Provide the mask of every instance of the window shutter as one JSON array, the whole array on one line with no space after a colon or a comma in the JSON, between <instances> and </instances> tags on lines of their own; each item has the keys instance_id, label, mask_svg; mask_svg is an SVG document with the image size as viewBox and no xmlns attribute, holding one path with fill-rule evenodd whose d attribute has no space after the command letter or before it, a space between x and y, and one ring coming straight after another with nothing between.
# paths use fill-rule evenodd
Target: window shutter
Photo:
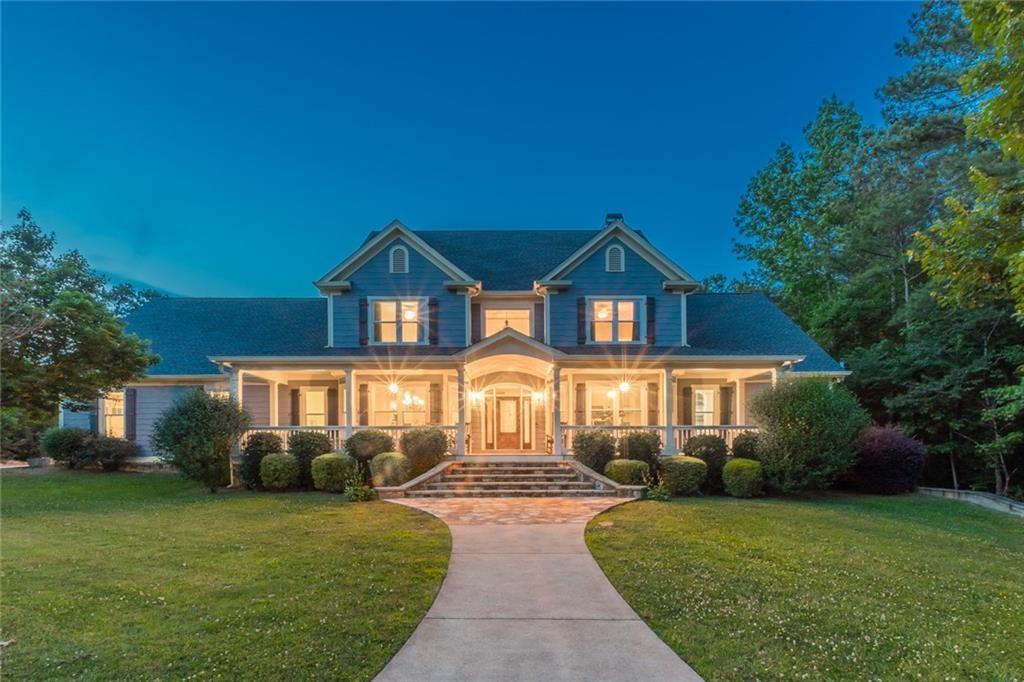
<instances>
[{"instance_id":1,"label":"window shutter","mask_svg":"<svg viewBox=\"0 0 1024 682\"><path fill-rule=\"evenodd\" d=\"M471 343L474 344L482 340L482 311L480 303L473 303L471 306Z\"/></svg>"},{"instance_id":2,"label":"window shutter","mask_svg":"<svg viewBox=\"0 0 1024 682\"><path fill-rule=\"evenodd\" d=\"M438 383L431 383L429 389L429 398L430 424L438 425L442 423L442 396L441 385Z\"/></svg>"},{"instance_id":3,"label":"window shutter","mask_svg":"<svg viewBox=\"0 0 1024 682\"><path fill-rule=\"evenodd\" d=\"M301 425L300 406L300 393L298 389L290 389L290 401L291 425Z\"/></svg>"},{"instance_id":4,"label":"window shutter","mask_svg":"<svg viewBox=\"0 0 1024 682\"><path fill-rule=\"evenodd\" d=\"M368 425L369 419L369 395L368 384L363 383L358 385L358 424L364 426Z\"/></svg>"},{"instance_id":5,"label":"window shutter","mask_svg":"<svg viewBox=\"0 0 1024 682\"><path fill-rule=\"evenodd\" d=\"M683 425L692 425L694 421L693 408L693 390L691 386L685 386L683 389L682 399L681 403L682 403L683 412L682 416L683 420Z\"/></svg>"},{"instance_id":6,"label":"window shutter","mask_svg":"<svg viewBox=\"0 0 1024 682\"><path fill-rule=\"evenodd\" d=\"M621 246L613 245L606 250L606 272L624 272L624 252Z\"/></svg>"},{"instance_id":7,"label":"window shutter","mask_svg":"<svg viewBox=\"0 0 1024 682\"><path fill-rule=\"evenodd\" d=\"M99 399L95 399L91 403L89 414L89 429L91 433L98 434L99 430Z\"/></svg>"},{"instance_id":8,"label":"window shutter","mask_svg":"<svg viewBox=\"0 0 1024 682\"><path fill-rule=\"evenodd\" d=\"M649 295L646 299L646 343L649 345L654 345L655 341L655 330L656 326L655 319L655 298Z\"/></svg>"},{"instance_id":9,"label":"window shutter","mask_svg":"<svg viewBox=\"0 0 1024 682\"><path fill-rule=\"evenodd\" d=\"M358 326L359 345L368 345L369 338L368 333L368 308L369 306L367 298L359 298L359 317Z\"/></svg>"},{"instance_id":10,"label":"window shutter","mask_svg":"<svg viewBox=\"0 0 1024 682\"><path fill-rule=\"evenodd\" d=\"M329 425L335 426L339 424L339 392L336 386L327 389L327 404L326 408L328 413L326 423Z\"/></svg>"},{"instance_id":11,"label":"window shutter","mask_svg":"<svg viewBox=\"0 0 1024 682\"><path fill-rule=\"evenodd\" d=\"M137 398L137 389L131 388L126 388L124 392L124 404L125 436L126 440L135 441L136 437L136 419L137 410L136 406Z\"/></svg>"},{"instance_id":12,"label":"window shutter","mask_svg":"<svg viewBox=\"0 0 1024 682\"><path fill-rule=\"evenodd\" d=\"M577 425L586 425L586 384L582 382L575 384L575 419L574 423Z\"/></svg>"},{"instance_id":13,"label":"window shutter","mask_svg":"<svg viewBox=\"0 0 1024 682\"><path fill-rule=\"evenodd\" d=\"M732 385L723 385L720 389L720 399L721 403L720 412L720 424L725 425L729 425L733 423L733 395L734 393Z\"/></svg>"},{"instance_id":14,"label":"window shutter","mask_svg":"<svg viewBox=\"0 0 1024 682\"><path fill-rule=\"evenodd\" d=\"M543 342L545 333L544 324L544 303L539 302L534 304L533 326L534 336L535 340Z\"/></svg>"},{"instance_id":15,"label":"window shutter","mask_svg":"<svg viewBox=\"0 0 1024 682\"><path fill-rule=\"evenodd\" d=\"M439 303L437 298L432 297L428 299L428 325L429 329L428 336L428 341L430 345L438 345Z\"/></svg>"},{"instance_id":16,"label":"window shutter","mask_svg":"<svg viewBox=\"0 0 1024 682\"><path fill-rule=\"evenodd\" d=\"M656 382L647 382L647 422L649 426L657 425L659 421L659 384Z\"/></svg>"},{"instance_id":17,"label":"window shutter","mask_svg":"<svg viewBox=\"0 0 1024 682\"><path fill-rule=\"evenodd\" d=\"M587 335L586 326L587 322L586 317L586 298L581 296L577 298L577 345L585 345L587 340Z\"/></svg>"}]
</instances>

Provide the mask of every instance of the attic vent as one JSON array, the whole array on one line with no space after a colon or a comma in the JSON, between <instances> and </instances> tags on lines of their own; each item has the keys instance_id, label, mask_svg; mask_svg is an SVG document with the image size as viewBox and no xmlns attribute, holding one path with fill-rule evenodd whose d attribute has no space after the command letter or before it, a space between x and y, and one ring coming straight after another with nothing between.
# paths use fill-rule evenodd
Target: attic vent
<instances>
[{"instance_id":1,"label":"attic vent","mask_svg":"<svg viewBox=\"0 0 1024 682\"><path fill-rule=\"evenodd\" d=\"M606 272L624 272L624 252L621 246L613 245L606 250Z\"/></svg>"},{"instance_id":2,"label":"attic vent","mask_svg":"<svg viewBox=\"0 0 1024 682\"><path fill-rule=\"evenodd\" d=\"M403 246L396 246L390 250L390 272L394 274L404 274L408 273L408 250Z\"/></svg>"}]
</instances>

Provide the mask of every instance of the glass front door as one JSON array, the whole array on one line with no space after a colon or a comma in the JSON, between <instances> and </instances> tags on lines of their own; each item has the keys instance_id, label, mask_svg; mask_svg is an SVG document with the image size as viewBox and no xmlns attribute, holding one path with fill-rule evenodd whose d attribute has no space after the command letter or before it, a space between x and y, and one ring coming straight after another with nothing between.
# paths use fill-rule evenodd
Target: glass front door
<instances>
[{"instance_id":1,"label":"glass front door","mask_svg":"<svg viewBox=\"0 0 1024 682\"><path fill-rule=\"evenodd\" d=\"M520 397L498 397L496 401L497 411L497 449L517 449L521 447L520 412Z\"/></svg>"},{"instance_id":2,"label":"glass front door","mask_svg":"<svg viewBox=\"0 0 1024 682\"><path fill-rule=\"evenodd\" d=\"M486 451L530 451L536 446L533 442L535 426L534 401L532 391L522 387L495 387L481 392L483 404L482 415L483 420L482 449Z\"/></svg>"}]
</instances>

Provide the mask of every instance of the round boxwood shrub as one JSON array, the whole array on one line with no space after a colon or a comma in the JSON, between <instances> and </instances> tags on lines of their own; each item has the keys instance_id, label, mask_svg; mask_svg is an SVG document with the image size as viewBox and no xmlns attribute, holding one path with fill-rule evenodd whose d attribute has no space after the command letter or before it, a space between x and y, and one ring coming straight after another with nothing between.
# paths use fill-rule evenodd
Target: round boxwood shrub
<instances>
[{"instance_id":1,"label":"round boxwood shrub","mask_svg":"<svg viewBox=\"0 0 1024 682\"><path fill-rule=\"evenodd\" d=\"M357 431L345 441L345 449L347 453L358 461L367 462L383 452L391 452L395 450L394 439L385 431L373 429Z\"/></svg>"},{"instance_id":2,"label":"round boxwood shrub","mask_svg":"<svg viewBox=\"0 0 1024 682\"><path fill-rule=\"evenodd\" d=\"M728 454L728 448L725 441L721 437L713 435L696 435L687 440L683 449L685 455L702 459L707 465L707 488L709 492L719 492L723 489L722 478L722 473Z\"/></svg>"},{"instance_id":3,"label":"round boxwood shrub","mask_svg":"<svg viewBox=\"0 0 1024 682\"><path fill-rule=\"evenodd\" d=\"M283 451L282 439L276 434L267 432L257 432L249 435L244 446L239 471L243 483L247 489L257 489L260 484L260 465L264 456Z\"/></svg>"},{"instance_id":4,"label":"round boxwood shrub","mask_svg":"<svg viewBox=\"0 0 1024 682\"><path fill-rule=\"evenodd\" d=\"M296 458L290 453L274 453L264 456L260 466L260 477L263 486L270 490L285 490L295 486L298 480L299 467Z\"/></svg>"},{"instance_id":5,"label":"round boxwood shrub","mask_svg":"<svg viewBox=\"0 0 1024 682\"><path fill-rule=\"evenodd\" d=\"M651 474L657 472L659 465L659 455L662 449L662 443L661 436L655 431L645 430L647 431L630 431L619 438L617 445L617 456L622 459L641 461L647 463Z\"/></svg>"},{"instance_id":6,"label":"round boxwood shrub","mask_svg":"<svg viewBox=\"0 0 1024 682\"><path fill-rule=\"evenodd\" d=\"M105 471L116 471L124 461L129 458L138 456L138 448L136 444L125 439L105 436L91 438L86 445L86 458L89 464L99 465Z\"/></svg>"},{"instance_id":7,"label":"round boxwood shrub","mask_svg":"<svg viewBox=\"0 0 1024 682\"><path fill-rule=\"evenodd\" d=\"M410 430L403 433L400 439L400 450L408 458L410 467L410 477L415 477L431 469L443 460L448 450L448 438L440 428L421 428Z\"/></svg>"},{"instance_id":8,"label":"round boxwood shrub","mask_svg":"<svg viewBox=\"0 0 1024 682\"><path fill-rule=\"evenodd\" d=\"M349 480L358 475L358 466L355 460L345 453L327 453L314 458L311 465L311 475L315 489L327 492L343 492Z\"/></svg>"},{"instance_id":9,"label":"round boxwood shrub","mask_svg":"<svg viewBox=\"0 0 1024 682\"><path fill-rule=\"evenodd\" d=\"M859 489L868 492L882 494L895 494L912 491L919 482L927 455L927 450L921 442L908 436L897 429L885 427L873 427L866 430L857 441L857 459L852 471L852 480Z\"/></svg>"},{"instance_id":10,"label":"round boxwood shrub","mask_svg":"<svg viewBox=\"0 0 1024 682\"><path fill-rule=\"evenodd\" d=\"M605 476L618 483L625 485L645 485L645 476L649 471L649 464L643 461L628 459L612 459L606 466L604 472Z\"/></svg>"},{"instance_id":11,"label":"round boxwood shrub","mask_svg":"<svg viewBox=\"0 0 1024 682\"><path fill-rule=\"evenodd\" d=\"M736 435L733 440L732 448L732 455L736 458L758 460L758 435L756 431L745 431Z\"/></svg>"},{"instance_id":12,"label":"round boxwood shrub","mask_svg":"<svg viewBox=\"0 0 1024 682\"><path fill-rule=\"evenodd\" d=\"M386 452L376 456L371 460L370 467L372 479L374 487L398 486L410 480L410 462L406 456L398 452Z\"/></svg>"},{"instance_id":13,"label":"round boxwood shrub","mask_svg":"<svg viewBox=\"0 0 1024 682\"><path fill-rule=\"evenodd\" d=\"M608 433L598 430L578 431L573 438L573 455L576 461L596 472L603 472L608 463L615 456L616 440Z\"/></svg>"},{"instance_id":14,"label":"round boxwood shrub","mask_svg":"<svg viewBox=\"0 0 1024 682\"><path fill-rule=\"evenodd\" d=\"M70 469L83 465L87 458L87 447L93 436L91 432L85 429L62 427L55 427L47 430L41 438L41 445L44 453L56 461L65 463Z\"/></svg>"},{"instance_id":15,"label":"round boxwood shrub","mask_svg":"<svg viewBox=\"0 0 1024 682\"><path fill-rule=\"evenodd\" d=\"M700 459L683 455L678 455L662 460L662 480L671 495L677 496L698 494L707 477L707 464Z\"/></svg>"},{"instance_id":16,"label":"round boxwood shrub","mask_svg":"<svg viewBox=\"0 0 1024 682\"><path fill-rule=\"evenodd\" d=\"M296 458L298 470L297 486L307 488L312 485L311 466L313 459L323 454L331 452L333 448L329 437L324 433L312 431L300 431L290 434L288 445L288 452Z\"/></svg>"},{"instance_id":17,"label":"round boxwood shrub","mask_svg":"<svg viewBox=\"0 0 1024 682\"><path fill-rule=\"evenodd\" d=\"M734 497L745 498L754 497L762 494L764 483L763 469L761 463L755 460L743 458L733 458L725 464L722 475L725 492Z\"/></svg>"}]
</instances>

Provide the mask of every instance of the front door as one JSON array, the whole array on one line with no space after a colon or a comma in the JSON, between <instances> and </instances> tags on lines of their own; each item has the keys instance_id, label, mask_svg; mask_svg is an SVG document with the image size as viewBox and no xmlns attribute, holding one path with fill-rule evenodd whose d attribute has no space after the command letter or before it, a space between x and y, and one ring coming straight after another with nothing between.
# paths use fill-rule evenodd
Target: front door
<instances>
[{"instance_id":1,"label":"front door","mask_svg":"<svg viewBox=\"0 0 1024 682\"><path fill-rule=\"evenodd\" d=\"M520 397L496 397L497 414L496 445L497 449L517 449L521 447L520 420Z\"/></svg>"}]
</instances>

